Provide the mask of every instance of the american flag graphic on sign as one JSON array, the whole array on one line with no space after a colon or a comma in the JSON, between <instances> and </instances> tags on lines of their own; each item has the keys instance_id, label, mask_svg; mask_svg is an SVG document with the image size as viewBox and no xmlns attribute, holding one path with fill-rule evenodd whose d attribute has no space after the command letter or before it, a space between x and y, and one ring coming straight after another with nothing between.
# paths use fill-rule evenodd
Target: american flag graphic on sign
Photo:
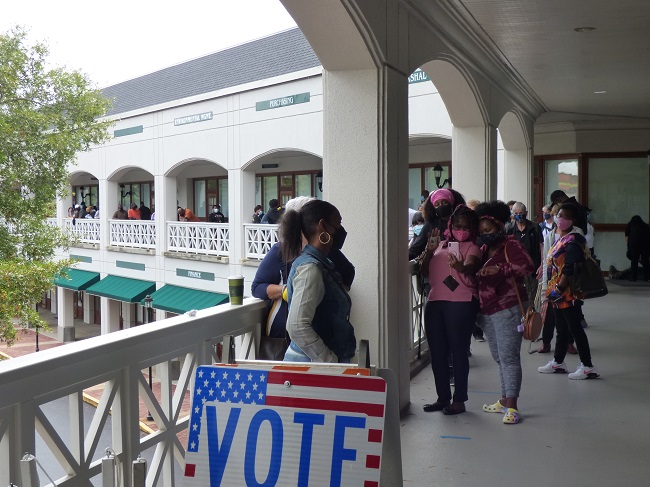
<instances>
[{"instance_id":1,"label":"american flag graphic on sign","mask_svg":"<svg viewBox=\"0 0 650 487\"><path fill-rule=\"evenodd\" d=\"M377 487L379 482L386 390L386 383L382 378L342 374L310 373L310 367L247 368L224 366L200 366L196 372L187 448L184 486L264 485L269 486L296 485L300 487L324 486Z\"/></svg>"}]
</instances>

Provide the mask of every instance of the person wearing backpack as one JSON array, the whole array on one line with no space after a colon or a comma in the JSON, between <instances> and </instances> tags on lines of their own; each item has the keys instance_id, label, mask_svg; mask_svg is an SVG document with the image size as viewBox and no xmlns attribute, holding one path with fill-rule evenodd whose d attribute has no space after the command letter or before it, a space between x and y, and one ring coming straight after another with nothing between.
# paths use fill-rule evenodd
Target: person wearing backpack
<instances>
[{"instance_id":1,"label":"person wearing backpack","mask_svg":"<svg viewBox=\"0 0 650 487\"><path fill-rule=\"evenodd\" d=\"M545 365L538 368L539 372L544 374L567 373L567 368L564 362L569 340L569 331L574 338L581 362L576 371L568 375L569 379L579 380L599 377L596 368L592 362L588 338L581 324L580 307L584 298L584 294L573 289L572 281L575 264L585 261L585 249L586 241L584 236L576 227L579 210L573 205L564 203L558 213L557 224L560 231L560 237L550 250L547 259L548 284L547 297L555 316L557 335L554 358Z\"/></svg>"}]
</instances>

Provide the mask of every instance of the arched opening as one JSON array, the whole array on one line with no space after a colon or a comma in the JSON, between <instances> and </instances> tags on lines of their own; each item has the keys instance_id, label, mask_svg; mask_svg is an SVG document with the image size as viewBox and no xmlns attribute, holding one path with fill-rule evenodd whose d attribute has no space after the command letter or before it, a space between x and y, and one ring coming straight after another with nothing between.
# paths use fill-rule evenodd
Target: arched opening
<instances>
[{"instance_id":1,"label":"arched opening","mask_svg":"<svg viewBox=\"0 0 650 487\"><path fill-rule=\"evenodd\" d=\"M107 177L109 192L112 185L115 187L115 195L108 194L110 203L114 198L117 203L122 205L124 209L128 211L134 204L139 208L142 202L150 211L155 212L155 187L153 175L140 167L134 166L125 166L118 169Z\"/></svg>"},{"instance_id":2,"label":"arched opening","mask_svg":"<svg viewBox=\"0 0 650 487\"><path fill-rule=\"evenodd\" d=\"M283 148L269 151L254 158L243 166L244 171L255 175L255 201L254 206L259 205L266 209L270 200L277 199L281 205L285 205L288 200L297 196L313 196L322 200L322 176L323 165L321 156L301 150L290 148Z\"/></svg>"},{"instance_id":3,"label":"arched opening","mask_svg":"<svg viewBox=\"0 0 650 487\"><path fill-rule=\"evenodd\" d=\"M95 211L99 206L99 197L100 191L98 178L89 172L83 171L77 171L70 174L69 178L70 186L70 203L67 207L67 217L75 216L76 211L78 216L84 218L89 207Z\"/></svg>"},{"instance_id":4,"label":"arched opening","mask_svg":"<svg viewBox=\"0 0 650 487\"><path fill-rule=\"evenodd\" d=\"M230 212L229 203L228 173L227 169L215 162L205 159L197 158L181 161L170 168L165 175L167 184L170 184L170 179L175 181L176 191L176 205L184 208L188 208L202 221L207 221L211 211L215 206L219 206L227 221Z\"/></svg>"}]
</instances>

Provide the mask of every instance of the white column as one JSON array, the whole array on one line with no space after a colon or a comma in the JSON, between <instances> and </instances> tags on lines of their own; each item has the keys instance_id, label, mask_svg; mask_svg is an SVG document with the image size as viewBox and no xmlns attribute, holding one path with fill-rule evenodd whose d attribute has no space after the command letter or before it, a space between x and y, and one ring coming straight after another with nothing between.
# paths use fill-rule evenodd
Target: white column
<instances>
[{"instance_id":1,"label":"white column","mask_svg":"<svg viewBox=\"0 0 650 487\"><path fill-rule=\"evenodd\" d=\"M177 221L177 182L175 177L166 177L162 175L158 175L154 177L156 190L155 197L155 202L156 216L155 214L157 242L156 247L156 252L159 257L162 257L167 248L167 239L166 221ZM164 280L159 276L159 280ZM160 264L159 268L164 267Z\"/></svg>"},{"instance_id":2,"label":"white column","mask_svg":"<svg viewBox=\"0 0 650 487\"><path fill-rule=\"evenodd\" d=\"M527 206L529 219L533 220L535 215L542 210L534 208L532 199L533 171L533 165L532 150L523 149L525 150L504 150L504 197L505 201L514 200L522 202Z\"/></svg>"},{"instance_id":3,"label":"white column","mask_svg":"<svg viewBox=\"0 0 650 487\"><path fill-rule=\"evenodd\" d=\"M57 317L58 331L58 339L62 342L70 342L75 340L74 317L74 291L64 288L60 288L57 296L58 304L57 302L58 313Z\"/></svg>"},{"instance_id":4,"label":"white column","mask_svg":"<svg viewBox=\"0 0 650 487\"><path fill-rule=\"evenodd\" d=\"M255 203L255 176L254 172L237 169L228 171L229 199L229 205L230 209L229 218L230 242L230 266L232 274L240 272L240 267L233 267L233 263L237 265L245 258L246 253L245 234L243 224L250 223Z\"/></svg>"},{"instance_id":5,"label":"white column","mask_svg":"<svg viewBox=\"0 0 650 487\"><path fill-rule=\"evenodd\" d=\"M110 299L109 298L101 297L101 335L120 330L119 329L120 308L121 302Z\"/></svg>"},{"instance_id":6,"label":"white column","mask_svg":"<svg viewBox=\"0 0 650 487\"><path fill-rule=\"evenodd\" d=\"M57 315L58 307L58 294L59 296L58 287L56 286L52 288L51 295L51 310L52 314Z\"/></svg>"},{"instance_id":7,"label":"white column","mask_svg":"<svg viewBox=\"0 0 650 487\"><path fill-rule=\"evenodd\" d=\"M118 182L101 179L99 182L99 205L101 230L100 233L101 236L100 249L105 250L110 246L110 228L108 220L109 220L117 209L118 201L119 203L118 192Z\"/></svg>"},{"instance_id":8,"label":"white column","mask_svg":"<svg viewBox=\"0 0 650 487\"><path fill-rule=\"evenodd\" d=\"M84 309L83 322L89 325L92 321L93 313L92 305L93 301L90 295L84 292L83 299L83 305Z\"/></svg>"},{"instance_id":9,"label":"white column","mask_svg":"<svg viewBox=\"0 0 650 487\"><path fill-rule=\"evenodd\" d=\"M464 128L453 126L452 131L452 187L464 195L465 199L477 199L483 201L495 199L497 195L497 129L490 125L485 126Z\"/></svg>"},{"instance_id":10,"label":"white column","mask_svg":"<svg viewBox=\"0 0 650 487\"><path fill-rule=\"evenodd\" d=\"M351 318L357 339L369 339L372 363L395 370L400 384L400 407L406 406L410 400L410 376L408 355L410 328L407 219L408 195L408 157L407 86L406 75L387 67L377 70L323 71L324 103L324 153L323 168L324 198L338 207L349 233L343 251L356 267L356 278L351 290L353 304ZM360 202L373 211L360 211Z\"/></svg>"},{"instance_id":11,"label":"white column","mask_svg":"<svg viewBox=\"0 0 650 487\"><path fill-rule=\"evenodd\" d=\"M120 303L122 309L123 329L127 329L132 327L135 323L134 307L131 303L121 302Z\"/></svg>"}]
</instances>

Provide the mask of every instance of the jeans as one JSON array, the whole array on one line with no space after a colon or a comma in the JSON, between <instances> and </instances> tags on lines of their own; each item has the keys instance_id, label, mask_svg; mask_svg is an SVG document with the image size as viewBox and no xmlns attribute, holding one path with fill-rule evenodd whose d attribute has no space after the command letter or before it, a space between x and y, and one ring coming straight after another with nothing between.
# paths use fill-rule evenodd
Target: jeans
<instances>
[{"instance_id":1,"label":"jeans","mask_svg":"<svg viewBox=\"0 0 650 487\"><path fill-rule=\"evenodd\" d=\"M521 319L521 312L518 304L510 308L488 315L478 314L478 324L483 330L489 345L492 357L498 365L502 392L502 397L509 398L515 398L519 396L522 379L522 372L520 354L522 335L517 329Z\"/></svg>"},{"instance_id":2,"label":"jeans","mask_svg":"<svg viewBox=\"0 0 650 487\"><path fill-rule=\"evenodd\" d=\"M312 362L312 359L310 358L292 342L291 342L285 353L284 360L282 361L291 362Z\"/></svg>"}]
</instances>

